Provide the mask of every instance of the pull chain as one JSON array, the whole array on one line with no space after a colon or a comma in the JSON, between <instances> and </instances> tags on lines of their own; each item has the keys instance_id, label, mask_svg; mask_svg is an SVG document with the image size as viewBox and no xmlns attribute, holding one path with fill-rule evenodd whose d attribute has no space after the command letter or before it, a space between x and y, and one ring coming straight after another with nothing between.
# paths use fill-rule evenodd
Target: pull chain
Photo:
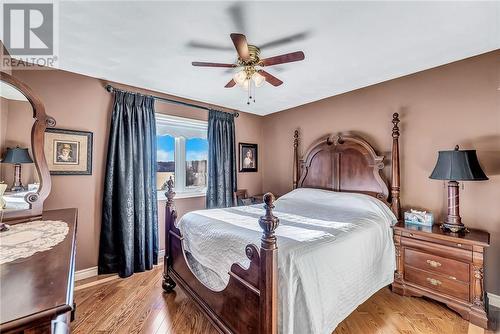
<instances>
[{"instance_id":1,"label":"pull chain","mask_svg":"<svg viewBox=\"0 0 500 334\"><path fill-rule=\"evenodd\" d=\"M256 88L258 87L254 86L253 101L255 104L256 100L256 93L257 89Z\"/></svg>"},{"instance_id":2,"label":"pull chain","mask_svg":"<svg viewBox=\"0 0 500 334\"><path fill-rule=\"evenodd\" d=\"M247 105L251 105L250 104L253 99L253 103L257 102L256 101L255 97L257 89L256 85L252 82L254 81L250 79L246 79L248 80L247 95ZM253 95L252 93L253 90Z\"/></svg>"}]
</instances>

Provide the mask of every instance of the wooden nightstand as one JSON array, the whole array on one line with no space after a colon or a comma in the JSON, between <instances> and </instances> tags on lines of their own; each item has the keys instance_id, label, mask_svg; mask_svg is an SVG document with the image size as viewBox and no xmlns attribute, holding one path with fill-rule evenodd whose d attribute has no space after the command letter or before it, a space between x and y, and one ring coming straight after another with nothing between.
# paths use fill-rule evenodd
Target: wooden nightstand
<instances>
[{"instance_id":1,"label":"wooden nightstand","mask_svg":"<svg viewBox=\"0 0 500 334\"><path fill-rule=\"evenodd\" d=\"M483 283L484 271L483 257L485 248L489 246L489 233L483 231L471 229L469 233L459 235L442 231L438 225L428 228L399 223L394 226L394 240L396 248L396 262L397 266L392 291L405 296L425 296L444 303L449 307L457 312L465 319L476 325L487 328L488 321L484 298L485 294Z\"/></svg>"}]
</instances>

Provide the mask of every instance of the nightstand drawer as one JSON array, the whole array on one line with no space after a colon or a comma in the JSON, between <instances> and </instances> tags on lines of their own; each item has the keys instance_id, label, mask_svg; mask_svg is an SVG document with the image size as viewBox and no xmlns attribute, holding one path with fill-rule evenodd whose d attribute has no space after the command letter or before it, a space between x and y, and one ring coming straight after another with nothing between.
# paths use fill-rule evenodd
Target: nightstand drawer
<instances>
[{"instance_id":1,"label":"nightstand drawer","mask_svg":"<svg viewBox=\"0 0 500 334\"><path fill-rule=\"evenodd\" d=\"M406 248L404 254L405 265L408 265L417 268L442 274L453 280L458 280L464 282L469 282L469 264L455 260L434 255Z\"/></svg>"},{"instance_id":2,"label":"nightstand drawer","mask_svg":"<svg viewBox=\"0 0 500 334\"><path fill-rule=\"evenodd\" d=\"M433 243L436 243L444 245L451 247L458 248L466 250L472 250L472 246L461 242L454 242L450 241L440 240L427 236L420 235L410 232L404 232L401 234L405 237L416 239Z\"/></svg>"},{"instance_id":3,"label":"nightstand drawer","mask_svg":"<svg viewBox=\"0 0 500 334\"><path fill-rule=\"evenodd\" d=\"M435 242L429 242L416 239L412 238L401 237L401 244L406 247L404 249L410 248L419 250L447 258L451 258L465 262L472 262L472 251L469 250L450 247L439 243L438 243L437 239Z\"/></svg>"},{"instance_id":4,"label":"nightstand drawer","mask_svg":"<svg viewBox=\"0 0 500 334\"><path fill-rule=\"evenodd\" d=\"M469 300L469 284L454 280L449 279L444 276L408 266L405 267L404 279L410 283L414 283L427 288L467 301Z\"/></svg>"}]
</instances>

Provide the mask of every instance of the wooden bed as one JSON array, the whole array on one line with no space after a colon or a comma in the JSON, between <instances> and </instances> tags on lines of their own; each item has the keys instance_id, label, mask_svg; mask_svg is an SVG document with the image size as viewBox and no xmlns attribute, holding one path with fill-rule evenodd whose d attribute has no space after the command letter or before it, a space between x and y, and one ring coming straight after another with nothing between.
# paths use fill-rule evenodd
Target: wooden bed
<instances>
[{"instance_id":1,"label":"wooden bed","mask_svg":"<svg viewBox=\"0 0 500 334\"><path fill-rule=\"evenodd\" d=\"M279 219L273 215L274 197L270 192L264 196L266 214L258 220L263 231L260 247L250 244L245 249L246 255L250 261L249 269L244 269L238 264L233 264L229 273L229 282L223 291L213 291L198 279L189 266L183 247L183 237L175 224L177 217L174 202L173 182L169 180L168 185L166 211L165 248L163 289L170 293L178 284L195 302L221 333L249 333L273 334L278 333L278 249L275 231L279 224ZM301 160L298 153L299 134L296 130L294 134L294 187L317 188L343 192L363 193L375 197L389 206L397 218L401 220L400 195L399 132L399 115L395 112L392 119L392 137L391 176L390 189L381 174L384 166L384 157L376 154L372 146L361 137L350 135L334 135L322 138L313 144Z\"/></svg>"}]
</instances>

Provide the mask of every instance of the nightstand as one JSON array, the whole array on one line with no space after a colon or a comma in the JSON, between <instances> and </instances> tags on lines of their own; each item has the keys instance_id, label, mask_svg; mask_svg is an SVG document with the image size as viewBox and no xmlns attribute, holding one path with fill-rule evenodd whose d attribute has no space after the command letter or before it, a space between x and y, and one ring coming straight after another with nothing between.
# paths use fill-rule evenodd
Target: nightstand
<instances>
[{"instance_id":1,"label":"nightstand","mask_svg":"<svg viewBox=\"0 0 500 334\"><path fill-rule=\"evenodd\" d=\"M460 314L465 319L476 325L487 328L488 322L485 301L485 294L483 282L484 268L483 258L485 250L489 245L489 233L471 228L469 233L457 234L445 232L437 225L428 228L410 224L398 223L393 227L396 252L396 269L392 291L405 296L425 296L443 303Z\"/></svg>"}]
</instances>

